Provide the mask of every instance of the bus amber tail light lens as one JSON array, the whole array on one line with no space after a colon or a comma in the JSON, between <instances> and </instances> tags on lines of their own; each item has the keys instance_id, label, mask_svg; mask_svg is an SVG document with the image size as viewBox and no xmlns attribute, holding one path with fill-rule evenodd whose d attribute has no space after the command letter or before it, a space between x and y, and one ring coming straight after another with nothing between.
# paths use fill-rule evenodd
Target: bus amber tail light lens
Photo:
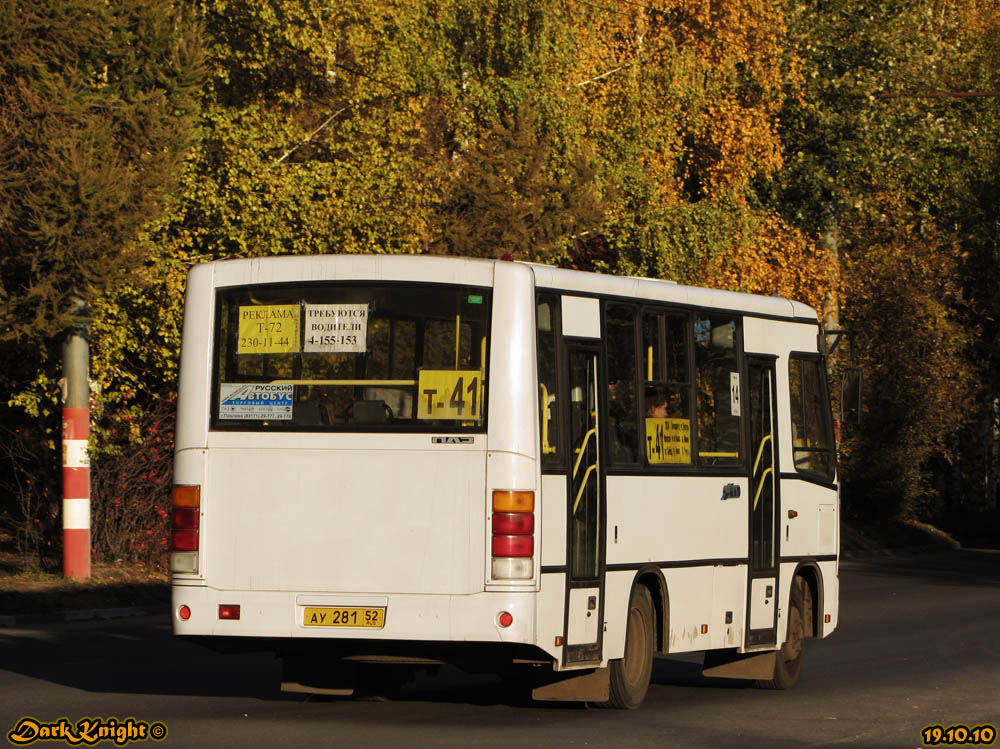
<instances>
[{"instance_id":1,"label":"bus amber tail light lens","mask_svg":"<svg viewBox=\"0 0 1000 749\"><path fill-rule=\"evenodd\" d=\"M534 492L530 491L508 491L494 490L492 494L492 508L494 512L534 512Z\"/></svg>"},{"instance_id":2,"label":"bus amber tail light lens","mask_svg":"<svg viewBox=\"0 0 1000 749\"><path fill-rule=\"evenodd\" d=\"M492 492L491 544L492 562L491 577L495 580L522 580L531 579L534 574L534 556L535 502L534 491L496 490Z\"/></svg>"},{"instance_id":3,"label":"bus amber tail light lens","mask_svg":"<svg viewBox=\"0 0 1000 749\"><path fill-rule=\"evenodd\" d=\"M198 571L198 555L200 540L200 485L174 485L172 493L172 514L170 568L172 572L181 572L192 573Z\"/></svg>"},{"instance_id":4,"label":"bus amber tail light lens","mask_svg":"<svg viewBox=\"0 0 1000 749\"><path fill-rule=\"evenodd\" d=\"M174 485L172 489L172 506L177 507L200 508L200 486L196 485Z\"/></svg>"}]
</instances>

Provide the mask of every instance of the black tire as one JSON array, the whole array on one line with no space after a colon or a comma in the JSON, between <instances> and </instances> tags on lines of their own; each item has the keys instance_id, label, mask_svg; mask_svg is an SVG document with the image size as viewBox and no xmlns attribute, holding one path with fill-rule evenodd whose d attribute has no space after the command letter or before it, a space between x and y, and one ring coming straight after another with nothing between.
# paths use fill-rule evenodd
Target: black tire
<instances>
[{"instance_id":1,"label":"black tire","mask_svg":"<svg viewBox=\"0 0 1000 749\"><path fill-rule=\"evenodd\" d=\"M602 706L620 709L635 709L641 705L648 691L653 663L653 651L656 635L652 598L647 588L638 584L632 591L629 604L624 658L612 660L609 664L610 692L609 701Z\"/></svg>"},{"instance_id":2,"label":"black tire","mask_svg":"<svg viewBox=\"0 0 1000 749\"><path fill-rule=\"evenodd\" d=\"M777 653L773 679L756 681L758 687L768 689L785 690L793 688L798 682L804 658L804 645L806 628L804 598L802 590L803 580L797 577L793 581L791 588L786 637L785 642Z\"/></svg>"}]
</instances>

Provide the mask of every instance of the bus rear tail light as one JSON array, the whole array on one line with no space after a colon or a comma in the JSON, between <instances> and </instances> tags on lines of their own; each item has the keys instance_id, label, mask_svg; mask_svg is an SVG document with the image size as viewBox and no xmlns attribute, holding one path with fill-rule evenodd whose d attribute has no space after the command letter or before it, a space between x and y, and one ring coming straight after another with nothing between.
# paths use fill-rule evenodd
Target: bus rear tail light
<instances>
[{"instance_id":1,"label":"bus rear tail light","mask_svg":"<svg viewBox=\"0 0 1000 749\"><path fill-rule=\"evenodd\" d=\"M199 564L198 555L200 543L200 485L174 485L172 493L172 515L170 567L172 572L197 573Z\"/></svg>"},{"instance_id":2,"label":"bus rear tail light","mask_svg":"<svg viewBox=\"0 0 1000 749\"><path fill-rule=\"evenodd\" d=\"M218 610L219 619L236 620L240 620L240 605L234 605L220 604Z\"/></svg>"},{"instance_id":3,"label":"bus rear tail light","mask_svg":"<svg viewBox=\"0 0 1000 749\"><path fill-rule=\"evenodd\" d=\"M494 534L515 535L529 535L533 533L534 529L534 514L523 512L510 512L508 513L494 513L492 520L492 530Z\"/></svg>"},{"instance_id":4,"label":"bus rear tail light","mask_svg":"<svg viewBox=\"0 0 1000 749\"><path fill-rule=\"evenodd\" d=\"M520 580L531 579L534 574L534 541L535 515L534 491L506 491L496 490L492 492L491 545L492 560L491 573L492 580Z\"/></svg>"}]
</instances>

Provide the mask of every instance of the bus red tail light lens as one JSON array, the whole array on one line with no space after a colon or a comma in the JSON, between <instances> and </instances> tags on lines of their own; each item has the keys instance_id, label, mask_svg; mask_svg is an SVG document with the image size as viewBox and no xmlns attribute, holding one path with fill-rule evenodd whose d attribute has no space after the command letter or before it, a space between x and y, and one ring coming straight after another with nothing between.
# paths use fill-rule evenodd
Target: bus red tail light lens
<instances>
[{"instance_id":1,"label":"bus red tail light lens","mask_svg":"<svg viewBox=\"0 0 1000 749\"><path fill-rule=\"evenodd\" d=\"M533 554L533 536L497 535L492 536L492 552L493 556L502 557L531 557Z\"/></svg>"},{"instance_id":2,"label":"bus red tail light lens","mask_svg":"<svg viewBox=\"0 0 1000 749\"><path fill-rule=\"evenodd\" d=\"M534 514L523 512L511 512L507 513L494 513L492 519L492 533L499 535L529 535L533 533L534 529Z\"/></svg>"},{"instance_id":3,"label":"bus red tail light lens","mask_svg":"<svg viewBox=\"0 0 1000 749\"><path fill-rule=\"evenodd\" d=\"M198 530L192 530L174 529L171 534L171 551L198 551L199 545Z\"/></svg>"},{"instance_id":4,"label":"bus red tail light lens","mask_svg":"<svg viewBox=\"0 0 1000 749\"><path fill-rule=\"evenodd\" d=\"M199 526L199 519L200 513L197 508L183 508L173 507L172 520L173 528L178 529L197 529Z\"/></svg>"}]
</instances>

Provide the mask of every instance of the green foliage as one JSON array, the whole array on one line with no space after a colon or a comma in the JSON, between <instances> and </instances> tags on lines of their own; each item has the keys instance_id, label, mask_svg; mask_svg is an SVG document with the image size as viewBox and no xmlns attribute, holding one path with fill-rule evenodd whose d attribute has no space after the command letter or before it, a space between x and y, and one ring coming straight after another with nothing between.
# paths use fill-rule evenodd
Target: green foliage
<instances>
[{"instance_id":1,"label":"green foliage","mask_svg":"<svg viewBox=\"0 0 1000 749\"><path fill-rule=\"evenodd\" d=\"M80 314L73 306L95 299L146 258L141 245L133 242L141 226L161 208L192 138L200 55L197 27L189 13L159 0L108 2L101 0L50 0L28 3L5 0L0 6L0 153L4 154L0 182L0 243L5 249L0 271L0 300L5 322L0 338L18 341L51 339Z\"/></svg>"},{"instance_id":2,"label":"green foliage","mask_svg":"<svg viewBox=\"0 0 1000 749\"><path fill-rule=\"evenodd\" d=\"M445 254L497 257L507 254L518 259L551 260L575 237L599 226L604 218L604 206L598 191L596 166L583 155L564 160L564 174L552 176L552 142L537 132L537 115L525 104L505 125L494 126L466 157L454 176L455 185L437 213L441 228L434 250Z\"/></svg>"},{"instance_id":3,"label":"green foliage","mask_svg":"<svg viewBox=\"0 0 1000 749\"><path fill-rule=\"evenodd\" d=\"M958 448L953 436L966 420L996 399L997 353L975 354L978 318L993 328L995 292L986 290L997 277L995 202L998 101L995 96L965 96L970 92L997 91L997 19L974 2L912 3L838 1L799 3L789 9L790 34L802 60L802 95L787 97L781 115L786 171L779 180L758 181L760 199L807 232L827 235L843 259L842 317L856 333L869 389L869 417L845 448L850 483L844 500L855 514L884 518L912 514L945 499L931 500L931 466L940 471L949 461L936 459ZM995 382L978 404L972 383L977 379ZM961 492L946 501L961 503Z\"/></svg>"}]
</instances>

